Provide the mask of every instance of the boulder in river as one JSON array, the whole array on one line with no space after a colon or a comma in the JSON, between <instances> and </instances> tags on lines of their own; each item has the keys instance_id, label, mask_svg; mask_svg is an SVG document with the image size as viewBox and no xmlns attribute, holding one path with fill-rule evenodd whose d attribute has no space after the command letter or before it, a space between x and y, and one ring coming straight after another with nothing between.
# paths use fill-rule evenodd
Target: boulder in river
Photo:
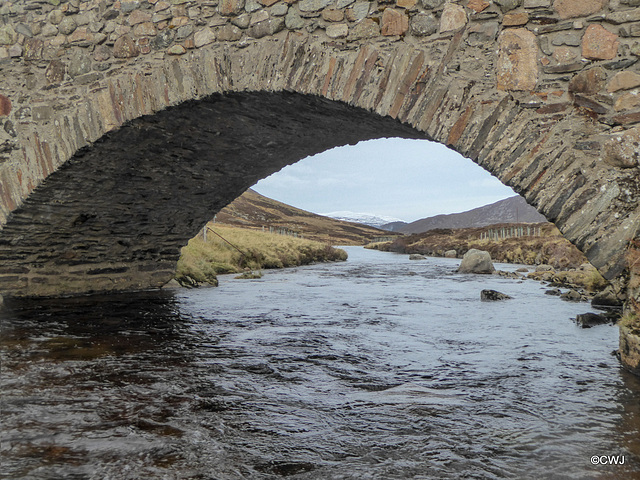
<instances>
[{"instance_id":1,"label":"boulder in river","mask_svg":"<svg viewBox=\"0 0 640 480\"><path fill-rule=\"evenodd\" d=\"M578 325L583 328L590 328L594 326L610 323L610 319L603 315L598 314L589 312L591 313L579 314L577 315L575 320Z\"/></svg>"},{"instance_id":2,"label":"boulder in river","mask_svg":"<svg viewBox=\"0 0 640 480\"><path fill-rule=\"evenodd\" d=\"M511 299L512 297L508 295L502 293L495 290L486 289L481 291L481 301L497 301Z\"/></svg>"},{"instance_id":3,"label":"boulder in river","mask_svg":"<svg viewBox=\"0 0 640 480\"><path fill-rule=\"evenodd\" d=\"M489 252L474 249L470 249L464 256L457 271L459 273L493 274L495 271Z\"/></svg>"},{"instance_id":4,"label":"boulder in river","mask_svg":"<svg viewBox=\"0 0 640 480\"><path fill-rule=\"evenodd\" d=\"M410 260L423 260L427 258L423 255L419 254L410 254L409 257Z\"/></svg>"},{"instance_id":5,"label":"boulder in river","mask_svg":"<svg viewBox=\"0 0 640 480\"><path fill-rule=\"evenodd\" d=\"M583 299L580 293L575 290L572 289L560 295L560 298L564 300L569 301L578 302L583 300Z\"/></svg>"},{"instance_id":6,"label":"boulder in river","mask_svg":"<svg viewBox=\"0 0 640 480\"><path fill-rule=\"evenodd\" d=\"M456 250L446 250L444 254L445 258L455 258L457 257L457 253Z\"/></svg>"}]
</instances>

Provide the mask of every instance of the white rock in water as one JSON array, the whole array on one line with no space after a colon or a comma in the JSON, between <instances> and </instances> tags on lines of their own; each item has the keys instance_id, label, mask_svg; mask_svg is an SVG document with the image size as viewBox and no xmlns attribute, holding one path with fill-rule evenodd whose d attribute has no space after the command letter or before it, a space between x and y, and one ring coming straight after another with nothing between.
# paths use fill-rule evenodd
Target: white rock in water
<instances>
[{"instance_id":1,"label":"white rock in water","mask_svg":"<svg viewBox=\"0 0 640 480\"><path fill-rule=\"evenodd\" d=\"M470 249L464 256L457 271L459 273L467 273L490 274L496 271L495 270L490 255L488 252L475 249Z\"/></svg>"}]
</instances>

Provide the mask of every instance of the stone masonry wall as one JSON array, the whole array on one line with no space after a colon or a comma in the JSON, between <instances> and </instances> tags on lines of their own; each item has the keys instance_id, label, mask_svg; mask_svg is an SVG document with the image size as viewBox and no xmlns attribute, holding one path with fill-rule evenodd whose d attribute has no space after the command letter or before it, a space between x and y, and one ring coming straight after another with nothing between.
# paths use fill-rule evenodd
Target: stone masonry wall
<instances>
[{"instance_id":1,"label":"stone masonry wall","mask_svg":"<svg viewBox=\"0 0 640 480\"><path fill-rule=\"evenodd\" d=\"M65 163L95 146L108 132L133 127L130 121L221 92L248 91L285 91L318 96L396 119L428 138L451 146L513 187L559 227L609 279L625 272L624 251L638 228L638 143L640 139L640 76L637 63L640 52L640 2L636 0L467 0L450 2L443 0L170 0L31 0L2 2L0 12L0 224L7 224L0 238L12 246L20 242L22 225L8 229L15 212L32 192ZM45 211L53 198L81 209L83 198L74 198L61 187L54 196L40 195ZM13 257L15 271L32 268L26 260L23 266ZM109 263L108 248L102 261Z\"/></svg>"}]
</instances>

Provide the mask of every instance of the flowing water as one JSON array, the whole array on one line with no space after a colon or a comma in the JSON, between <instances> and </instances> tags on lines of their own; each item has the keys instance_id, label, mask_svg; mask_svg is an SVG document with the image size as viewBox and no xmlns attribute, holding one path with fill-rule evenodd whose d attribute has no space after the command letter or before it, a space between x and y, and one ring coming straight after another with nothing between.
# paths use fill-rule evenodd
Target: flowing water
<instances>
[{"instance_id":1,"label":"flowing water","mask_svg":"<svg viewBox=\"0 0 640 480\"><path fill-rule=\"evenodd\" d=\"M612 352L617 346L618 327L608 325L586 329L577 328L570 318L590 310L587 303L568 303L544 293L545 287L536 282L455 273L457 259L408 260L406 256L349 248L349 262L267 272L261 280L237 280L225 276L217 288L79 298L33 302L9 302L1 313L1 389L0 478L7 479L343 479L564 479L640 479L640 381L621 369ZM493 288L514 297L502 302L480 302L480 289Z\"/></svg>"}]
</instances>

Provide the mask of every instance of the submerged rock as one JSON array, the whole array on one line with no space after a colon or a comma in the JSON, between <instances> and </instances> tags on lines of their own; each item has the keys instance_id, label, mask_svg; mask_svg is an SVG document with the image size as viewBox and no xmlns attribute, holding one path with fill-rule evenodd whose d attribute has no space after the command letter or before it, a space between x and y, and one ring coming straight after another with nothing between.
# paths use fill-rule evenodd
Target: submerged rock
<instances>
[{"instance_id":1,"label":"submerged rock","mask_svg":"<svg viewBox=\"0 0 640 480\"><path fill-rule=\"evenodd\" d=\"M493 274L495 271L489 252L474 249L470 249L464 256L457 271L459 273Z\"/></svg>"},{"instance_id":2,"label":"submerged rock","mask_svg":"<svg viewBox=\"0 0 640 480\"><path fill-rule=\"evenodd\" d=\"M603 315L598 314L589 312L590 313L581 314L577 315L575 320L577 325L583 328L590 328L594 326L611 323L609 318Z\"/></svg>"},{"instance_id":3,"label":"submerged rock","mask_svg":"<svg viewBox=\"0 0 640 480\"><path fill-rule=\"evenodd\" d=\"M512 297L497 291L488 289L486 289L481 291L481 301L497 301L511 299Z\"/></svg>"},{"instance_id":4,"label":"submerged rock","mask_svg":"<svg viewBox=\"0 0 640 480\"><path fill-rule=\"evenodd\" d=\"M578 302L583 300L582 295L581 297L580 293L575 290L572 289L560 295L560 298L564 300L569 301Z\"/></svg>"},{"instance_id":5,"label":"submerged rock","mask_svg":"<svg viewBox=\"0 0 640 480\"><path fill-rule=\"evenodd\" d=\"M409 257L410 260L423 260L427 258L423 255L419 254L410 254Z\"/></svg>"}]
</instances>

